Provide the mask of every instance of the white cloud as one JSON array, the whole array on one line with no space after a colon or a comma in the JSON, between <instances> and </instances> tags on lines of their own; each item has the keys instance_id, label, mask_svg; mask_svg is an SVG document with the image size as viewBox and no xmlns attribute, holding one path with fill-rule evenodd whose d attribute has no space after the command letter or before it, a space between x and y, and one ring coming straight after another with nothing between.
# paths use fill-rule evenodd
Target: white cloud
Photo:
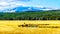
<instances>
[{"instance_id":1,"label":"white cloud","mask_svg":"<svg viewBox=\"0 0 60 34\"><path fill-rule=\"evenodd\" d=\"M2 6L6 5L5 6L10 4L6 3L8 2L0 2L0 5L4 5Z\"/></svg>"},{"instance_id":2,"label":"white cloud","mask_svg":"<svg viewBox=\"0 0 60 34\"><path fill-rule=\"evenodd\" d=\"M45 11L51 10L53 9L42 9Z\"/></svg>"},{"instance_id":3,"label":"white cloud","mask_svg":"<svg viewBox=\"0 0 60 34\"><path fill-rule=\"evenodd\" d=\"M39 8L45 8L42 6L35 6Z\"/></svg>"},{"instance_id":4,"label":"white cloud","mask_svg":"<svg viewBox=\"0 0 60 34\"><path fill-rule=\"evenodd\" d=\"M17 1L13 0L0 0L0 10L3 11L8 9L12 9L16 7L26 5L24 4L23 4Z\"/></svg>"}]
</instances>

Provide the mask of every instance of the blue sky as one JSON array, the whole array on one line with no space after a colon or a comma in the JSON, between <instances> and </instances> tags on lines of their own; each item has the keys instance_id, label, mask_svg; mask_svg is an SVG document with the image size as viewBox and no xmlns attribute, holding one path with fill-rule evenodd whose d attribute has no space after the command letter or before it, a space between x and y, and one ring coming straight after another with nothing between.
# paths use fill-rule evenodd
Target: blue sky
<instances>
[{"instance_id":1,"label":"blue sky","mask_svg":"<svg viewBox=\"0 0 60 34\"><path fill-rule=\"evenodd\" d=\"M27 0L27 2L25 0L21 0L25 2L21 2L24 3L28 5L32 5L31 6L33 5L38 6L49 7L56 8L60 8L60 0Z\"/></svg>"},{"instance_id":2,"label":"blue sky","mask_svg":"<svg viewBox=\"0 0 60 34\"><path fill-rule=\"evenodd\" d=\"M7 11L7 9L11 9L19 6L27 6L40 7L45 7L56 8L60 9L60 0L0 0L0 10L4 10Z\"/></svg>"}]
</instances>

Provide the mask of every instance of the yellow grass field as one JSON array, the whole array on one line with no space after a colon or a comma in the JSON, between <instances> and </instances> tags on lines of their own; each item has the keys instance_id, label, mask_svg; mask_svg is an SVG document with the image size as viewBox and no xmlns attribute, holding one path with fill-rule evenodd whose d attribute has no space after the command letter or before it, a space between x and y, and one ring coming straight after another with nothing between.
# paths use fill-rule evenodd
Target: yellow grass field
<instances>
[{"instance_id":1,"label":"yellow grass field","mask_svg":"<svg viewBox=\"0 0 60 34\"><path fill-rule=\"evenodd\" d=\"M47 21L49 20L43 21L38 21L36 20L34 21L30 20L32 21L24 20L25 21L19 20L21 21L17 20L10 21L8 20L0 20L0 34L60 34L60 21L56 20L51 20ZM24 23L27 24L50 24L48 25L39 25L37 26L42 26L42 27L44 28L35 27L18 27L18 25L24 25ZM45 28L43 26L47 26L51 27L49 28L45 27L47 28ZM57 28L52 28L52 26L57 26Z\"/></svg>"}]
</instances>

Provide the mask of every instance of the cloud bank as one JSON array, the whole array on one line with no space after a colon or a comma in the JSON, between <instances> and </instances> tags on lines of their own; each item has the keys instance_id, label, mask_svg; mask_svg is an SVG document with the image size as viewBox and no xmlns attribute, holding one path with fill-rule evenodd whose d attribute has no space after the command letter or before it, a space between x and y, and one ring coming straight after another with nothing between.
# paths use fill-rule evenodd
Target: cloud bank
<instances>
[{"instance_id":1,"label":"cloud bank","mask_svg":"<svg viewBox=\"0 0 60 34\"><path fill-rule=\"evenodd\" d=\"M21 6L25 6L27 5L21 2L25 1L25 2L30 0L0 0L0 12L3 11L7 11L16 7Z\"/></svg>"}]
</instances>

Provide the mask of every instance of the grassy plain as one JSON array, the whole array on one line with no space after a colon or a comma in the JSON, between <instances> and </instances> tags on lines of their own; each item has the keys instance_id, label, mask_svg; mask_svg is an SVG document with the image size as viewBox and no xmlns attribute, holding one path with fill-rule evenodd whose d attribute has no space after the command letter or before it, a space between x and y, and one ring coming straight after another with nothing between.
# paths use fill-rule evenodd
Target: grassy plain
<instances>
[{"instance_id":1,"label":"grassy plain","mask_svg":"<svg viewBox=\"0 0 60 34\"><path fill-rule=\"evenodd\" d=\"M44 28L32 27L18 27L18 25L24 25L24 22L26 24L50 24L46 26L56 26L60 27L60 21L56 20L51 20L41 21L37 20L39 21L35 20L35 21L30 20L32 21L26 20L19 20L21 21L17 20L10 21L8 20L0 20L0 34L60 34L60 28ZM42 26L43 26L44 25L42 25Z\"/></svg>"}]
</instances>

